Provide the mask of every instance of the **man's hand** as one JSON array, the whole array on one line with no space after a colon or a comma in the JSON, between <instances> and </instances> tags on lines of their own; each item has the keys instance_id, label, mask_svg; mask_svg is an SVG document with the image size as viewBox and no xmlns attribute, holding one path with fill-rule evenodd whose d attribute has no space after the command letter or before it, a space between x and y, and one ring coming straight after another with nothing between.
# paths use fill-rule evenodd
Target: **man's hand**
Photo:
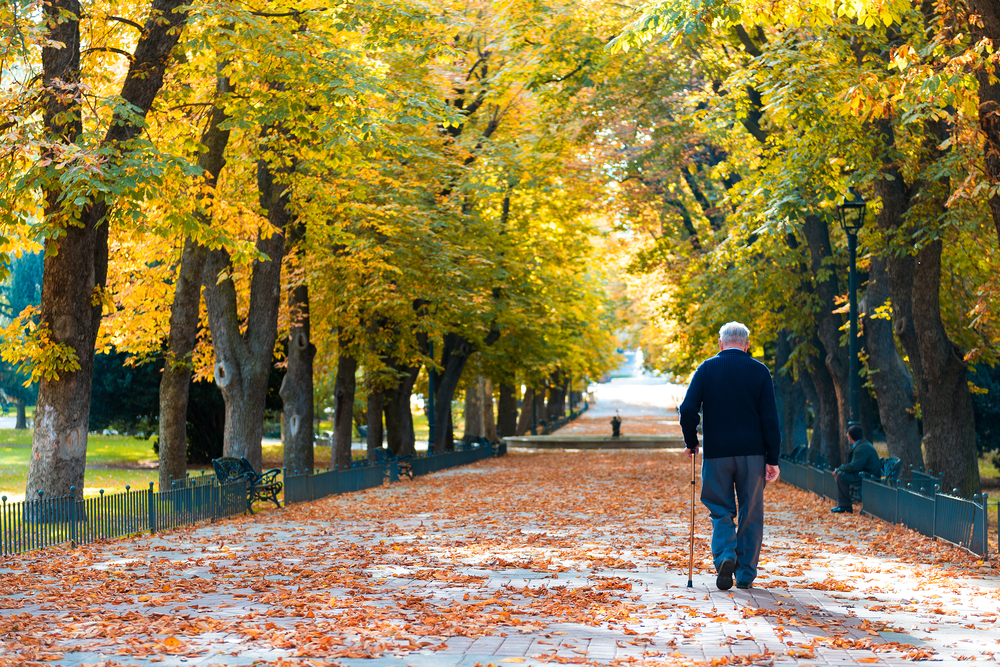
<instances>
[{"instance_id":1,"label":"man's hand","mask_svg":"<svg viewBox=\"0 0 1000 667\"><path fill-rule=\"evenodd\" d=\"M686 448L685 451L688 459L691 459L698 454L698 449L696 446L693 450L690 448Z\"/></svg>"},{"instance_id":2,"label":"man's hand","mask_svg":"<svg viewBox=\"0 0 1000 667\"><path fill-rule=\"evenodd\" d=\"M774 465L766 464L765 471L765 478L767 482L773 482L777 480L780 473L780 469L778 465Z\"/></svg>"}]
</instances>

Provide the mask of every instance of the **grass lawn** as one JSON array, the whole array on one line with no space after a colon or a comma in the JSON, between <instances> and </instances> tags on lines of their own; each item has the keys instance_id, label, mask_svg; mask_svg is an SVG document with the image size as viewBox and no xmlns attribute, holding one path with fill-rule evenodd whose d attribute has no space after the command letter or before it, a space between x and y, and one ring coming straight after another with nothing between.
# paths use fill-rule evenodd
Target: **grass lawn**
<instances>
[{"instance_id":1,"label":"grass lawn","mask_svg":"<svg viewBox=\"0 0 1000 667\"><path fill-rule=\"evenodd\" d=\"M158 474L155 468L156 456L152 449L152 441L128 436L90 434L88 438L87 457L87 467L85 475L85 495L97 495L100 489L110 492L124 491L127 484L134 489L148 487L149 482L157 480ZM9 501L23 499L29 464L32 432L28 430L0 430L0 495L6 495Z\"/></svg>"}]
</instances>

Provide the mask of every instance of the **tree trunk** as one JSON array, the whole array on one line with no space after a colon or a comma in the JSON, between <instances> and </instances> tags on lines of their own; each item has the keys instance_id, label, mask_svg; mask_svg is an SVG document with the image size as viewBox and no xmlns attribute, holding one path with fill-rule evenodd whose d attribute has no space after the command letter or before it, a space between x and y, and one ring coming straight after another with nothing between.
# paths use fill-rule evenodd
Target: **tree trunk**
<instances>
[{"instance_id":1,"label":"tree trunk","mask_svg":"<svg viewBox=\"0 0 1000 667\"><path fill-rule=\"evenodd\" d=\"M928 467L943 474L944 491L949 492L955 487L962 495L970 497L981 492L977 452L974 414L963 351L949 339L941 319L939 299L942 243L939 238L924 245L917 253L914 277L912 314L924 373L918 379L924 430L924 442Z\"/></svg>"},{"instance_id":2,"label":"tree trunk","mask_svg":"<svg viewBox=\"0 0 1000 667\"><path fill-rule=\"evenodd\" d=\"M374 450L382 448L384 436L383 425L383 414L385 406L383 389L370 385L367 392L366 412L367 416L367 431L366 442L369 460L374 460Z\"/></svg>"},{"instance_id":3,"label":"tree trunk","mask_svg":"<svg viewBox=\"0 0 1000 667\"><path fill-rule=\"evenodd\" d=\"M27 430L26 409L26 402L23 396L15 396L16 415L15 430Z\"/></svg>"},{"instance_id":4,"label":"tree trunk","mask_svg":"<svg viewBox=\"0 0 1000 667\"><path fill-rule=\"evenodd\" d=\"M791 369L786 367L792 352L792 345L788 338L788 331L780 330L777 337L775 370L776 398L778 402L782 433L782 451L789 455L798 446L806 444L806 397L801 380L795 380L791 374Z\"/></svg>"},{"instance_id":5,"label":"tree trunk","mask_svg":"<svg viewBox=\"0 0 1000 667\"><path fill-rule=\"evenodd\" d=\"M826 464L832 467L838 467L843 461L843 456L841 443L844 438L837 391L833 380L826 365L814 358L810 373L815 389L819 410L813 430L819 430L819 453L824 459Z\"/></svg>"},{"instance_id":6,"label":"tree trunk","mask_svg":"<svg viewBox=\"0 0 1000 667\"><path fill-rule=\"evenodd\" d=\"M342 351L338 358L334 392L335 396L335 406L332 445L332 461L335 469L349 468L351 461L351 449L353 430L353 414L356 386L357 359Z\"/></svg>"},{"instance_id":7,"label":"tree trunk","mask_svg":"<svg viewBox=\"0 0 1000 667\"><path fill-rule=\"evenodd\" d=\"M534 400L534 389L531 387L527 387L521 402L521 411L515 429L515 436L523 436L531 429L532 423L532 407Z\"/></svg>"},{"instance_id":8,"label":"tree trunk","mask_svg":"<svg viewBox=\"0 0 1000 667\"><path fill-rule=\"evenodd\" d=\"M907 353L912 368L923 424L923 444L927 467L944 474L944 490L958 489L961 494L970 495L980 492L974 417L967 381L967 369L962 351L950 340L944 328L940 311L940 284L942 241L939 237L922 245L915 255L888 255L887 260L889 291L893 308L893 328ZM890 233L896 233L904 223L904 215L918 215L933 219L941 212L943 192L935 191L939 184L919 182L910 187L920 192L916 198L903 180L896 164L884 155L882 170L884 176L875 182L876 192L885 202L877 220L879 227ZM894 135L891 124L882 121L877 126L887 150L894 145ZM928 143L933 146L944 140L944 128L939 124L928 124ZM915 211L908 210L915 200L922 205Z\"/></svg>"},{"instance_id":9,"label":"tree trunk","mask_svg":"<svg viewBox=\"0 0 1000 667\"><path fill-rule=\"evenodd\" d=\"M821 413L818 395L812 376L812 368L818 367L818 361L807 370L802 371L800 377L806 398L807 406L811 408L813 416L812 431L808 444L808 461L813 462L822 457L822 443L823 439Z\"/></svg>"},{"instance_id":10,"label":"tree trunk","mask_svg":"<svg viewBox=\"0 0 1000 667\"><path fill-rule=\"evenodd\" d=\"M842 317L833 312L837 307L838 285L835 269L830 264L832 253L827 222L823 217L809 214L805 220L802 230L810 251L810 267L815 283L815 294L820 303L817 315L817 335L824 351L823 359L833 384L838 414L840 455L836 458L841 461L846 453L846 432L850 416L849 385L849 362L847 353L840 345L840 329L843 323Z\"/></svg>"},{"instance_id":11,"label":"tree trunk","mask_svg":"<svg viewBox=\"0 0 1000 667\"><path fill-rule=\"evenodd\" d=\"M978 82L979 112L979 121L984 137L984 166L988 180L994 191L988 201L1000 245L1000 196L995 191L1000 184L1000 81L996 77L1000 76L1000 67L994 65L975 69ZM979 15L982 28L972 22L972 31L977 41L986 38L991 39L994 49L1000 44L1000 5L994 0L971 0L971 6L974 12Z\"/></svg>"},{"instance_id":12,"label":"tree trunk","mask_svg":"<svg viewBox=\"0 0 1000 667\"><path fill-rule=\"evenodd\" d=\"M384 409L387 447L396 455L411 455L415 453L415 438L412 414L410 408L410 399L414 385L419 374L420 366L405 367L400 364L392 366L403 373L395 387L384 391Z\"/></svg>"},{"instance_id":13,"label":"tree trunk","mask_svg":"<svg viewBox=\"0 0 1000 667\"><path fill-rule=\"evenodd\" d=\"M444 347L441 364L443 368L441 374L435 373L435 442L430 444L430 451L438 452L449 448L448 443L453 443L453 427L451 421L451 405L458 383L467 361L473 350L471 342L456 334L450 333L445 336Z\"/></svg>"},{"instance_id":14,"label":"tree trunk","mask_svg":"<svg viewBox=\"0 0 1000 667\"><path fill-rule=\"evenodd\" d=\"M516 434L518 429L518 415L516 391L515 386L509 384L501 383L499 386L499 393L497 421L497 433L499 438L511 436Z\"/></svg>"},{"instance_id":15,"label":"tree trunk","mask_svg":"<svg viewBox=\"0 0 1000 667\"><path fill-rule=\"evenodd\" d=\"M904 470L923 465L920 434L915 412L915 392L912 377L897 350L891 320L875 316L876 309L891 303L886 257L873 257L863 304L864 339L869 362L869 376L875 391L879 416L884 430L889 455L899 458L903 462Z\"/></svg>"},{"instance_id":16,"label":"tree trunk","mask_svg":"<svg viewBox=\"0 0 1000 667\"><path fill-rule=\"evenodd\" d=\"M564 374L559 371L551 373L548 400L545 412L547 420L551 423L564 416L565 384Z\"/></svg>"},{"instance_id":17,"label":"tree trunk","mask_svg":"<svg viewBox=\"0 0 1000 667\"><path fill-rule=\"evenodd\" d=\"M289 308L291 319L287 349L287 369L279 393L282 399L284 424L283 441L284 448L283 465L287 470L311 470L315 467L314 454L314 433L312 428L314 407L313 380L313 363L315 348L311 341L309 299L308 284L302 284L294 287L289 294ZM303 234L305 229L300 229L299 234Z\"/></svg>"},{"instance_id":18,"label":"tree trunk","mask_svg":"<svg viewBox=\"0 0 1000 667\"><path fill-rule=\"evenodd\" d=\"M107 212L112 203L98 193L91 202L79 206L61 201L64 193L58 179L44 189L46 226L62 230L60 235L47 237L39 321L51 333L51 342L74 350L80 368L60 371L59 377L40 381L26 491L29 498L42 491L51 497L68 495L74 486L78 498L83 492L95 343L104 307L99 297L106 286L109 250ZM144 119L161 88L165 69L188 15L175 10L187 4L181 0L155 0L136 47L120 94L122 103L110 121L101 146L114 162L125 153L127 144L141 132ZM42 20L49 28L42 51L43 121L47 140L54 146L76 146L82 133L81 110L80 29L81 3L77 0L52 0L41 5ZM61 150L44 148L42 156L59 165L63 160Z\"/></svg>"},{"instance_id":19,"label":"tree trunk","mask_svg":"<svg viewBox=\"0 0 1000 667\"><path fill-rule=\"evenodd\" d=\"M541 433L548 424L546 417L546 386L535 387L533 406L532 421L535 426L538 433Z\"/></svg>"},{"instance_id":20,"label":"tree trunk","mask_svg":"<svg viewBox=\"0 0 1000 667\"><path fill-rule=\"evenodd\" d=\"M209 250L188 236L185 242L171 306L170 325L165 362L159 390L159 489L169 489L171 479L181 479L186 475L187 452L187 412L192 371L192 354L197 341L201 295L205 267ZM199 154L198 165L202 171L207 192L213 192L225 162L225 152L231 132L222 126L227 117L221 103L213 109L208 126L202 135L201 142L208 149ZM218 76L216 86L217 94L224 94L232 90L228 77ZM196 214L200 225L208 226L211 222L207 209L201 208Z\"/></svg>"},{"instance_id":21,"label":"tree trunk","mask_svg":"<svg viewBox=\"0 0 1000 667\"><path fill-rule=\"evenodd\" d=\"M471 378L465 391L464 424L463 442L468 443L474 442L479 438L485 436L484 418L484 390L485 378L480 375Z\"/></svg>"},{"instance_id":22,"label":"tree trunk","mask_svg":"<svg viewBox=\"0 0 1000 667\"><path fill-rule=\"evenodd\" d=\"M497 425L494 417L492 384L489 379L485 379L483 387L483 412L482 416L484 429L484 437L491 442L498 442Z\"/></svg>"},{"instance_id":23,"label":"tree trunk","mask_svg":"<svg viewBox=\"0 0 1000 667\"><path fill-rule=\"evenodd\" d=\"M285 248L285 234L290 225L287 182L276 182L269 165L261 160L257 166L260 204L267 211L269 224L283 233L274 233L269 238L258 237L257 248L268 260L254 260L252 268L249 304L245 330L241 332L231 258L225 249L213 250L209 256L204 295L207 307L215 357L215 379L226 401L226 418L224 452L225 456L246 457L255 470L261 471L262 453L261 445L267 387L277 335L277 320L280 303L281 269ZM226 276L222 281L216 279L221 273Z\"/></svg>"}]
</instances>

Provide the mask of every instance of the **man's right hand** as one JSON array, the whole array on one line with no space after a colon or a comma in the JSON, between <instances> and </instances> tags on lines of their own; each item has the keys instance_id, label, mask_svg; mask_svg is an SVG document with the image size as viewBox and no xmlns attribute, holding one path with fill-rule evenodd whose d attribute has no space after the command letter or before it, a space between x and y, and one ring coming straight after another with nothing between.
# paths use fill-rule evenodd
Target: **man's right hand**
<instances>
[{"instance_id":1,"label":"man's right hand","mask_svg":"<svg viewBox=\"0 0 1000 667\"><path fill-rule=\"evenodd\" d=\"M686 454L688 459L692 459L695 456L697 456L699 448L695 447L694 449L688 448L685 449Z\"/></svg>"}]
</instances>

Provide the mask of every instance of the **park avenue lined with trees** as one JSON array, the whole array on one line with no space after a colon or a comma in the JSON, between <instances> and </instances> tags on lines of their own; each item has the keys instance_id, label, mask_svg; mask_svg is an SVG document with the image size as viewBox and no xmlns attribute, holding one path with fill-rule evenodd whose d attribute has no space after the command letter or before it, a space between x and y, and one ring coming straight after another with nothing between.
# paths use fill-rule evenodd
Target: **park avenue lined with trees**
<instances>
[{"instance_id":1,"label":"park avenue lined with trees","mask_svg":"<svg viewBox=\"0 0 1000 667\"><path fill-rule=\"evenodd\" d=\"M979 458L1000 447L997 304L1000 293L1000 83L997 79L1000 7L996 2L781 3L674 0L634 6L604 2L482 1L279 2L14 0L0 8L3 35L0 224L3 391L22 408L38 388L26 495L82 493L96 368L111 354L158 370L159 484L183 475L190 438L191 393L213 381L225 402L222 450L260 467L265 406L278 373L286 468L312 468L315 421L333 405L333 464L346 467L359 410L374 444L403 454L415 448L412 396L427 397L434 452L454 446L453 400L464 396L467 414L483 414L481 435L512 435L529 409L556 416L573 390L613 368L623 335L644 348L649 367L682 379L712 350L720 323L741 320L752 330L753 354L773 368L787 450L808 442L811 459L840 464L850 407L847 236L837 223L840 204L868 201L858 234L862 423L869 434L883 432L890 455L943 472L945 487L969 496L980 491Z\"/></svg>"}]
</instances>

